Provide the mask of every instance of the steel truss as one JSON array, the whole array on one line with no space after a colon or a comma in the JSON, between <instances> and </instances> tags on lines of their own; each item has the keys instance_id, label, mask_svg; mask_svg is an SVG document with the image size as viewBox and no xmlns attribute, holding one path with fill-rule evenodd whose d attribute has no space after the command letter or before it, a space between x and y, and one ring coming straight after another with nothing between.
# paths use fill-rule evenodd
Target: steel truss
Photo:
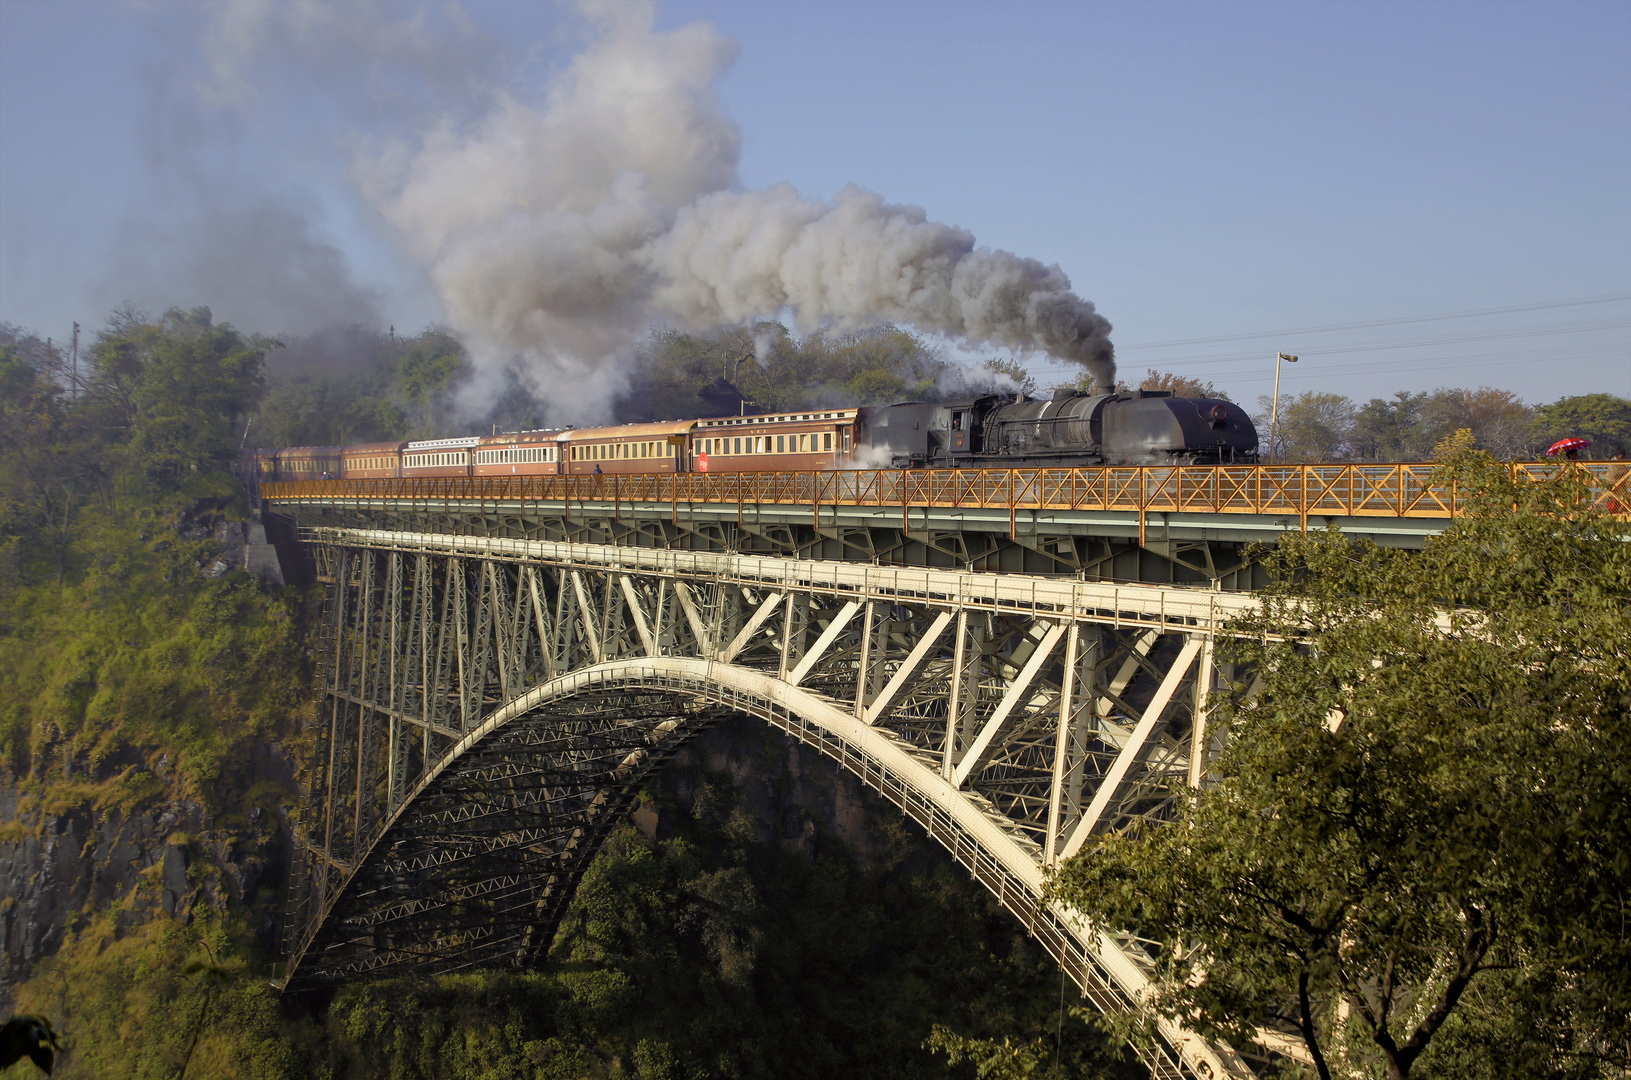
<instances>
[{"instance_id":1,"label":"steel truss","mask_svg":"<svg viewBox=\"0 0 1631 1080\"><path fill-rule=\"evenodd\" d=\"M324 721L303 811L286 943L289 989L328 985L363 976L535 960L547 947L581 874L652 768L707 723L729 713L752 713L832 756L926 827L1037 936L1101 1011L1131 1010L1154 974L1153 944L1089 926L1072 910L1040 903L1046 870L1094 836L1168 814L1175 786L1200 784L1219 741L1208 719L1219 671L1212 642L1252 600L1239 594L1028 577L456 535L318 528L308 536L329 592L322 643ZM1251 1075L1236 1052L1169 1024L1149 1062L1158 1077Z\"/></svg>"}]
</instances>

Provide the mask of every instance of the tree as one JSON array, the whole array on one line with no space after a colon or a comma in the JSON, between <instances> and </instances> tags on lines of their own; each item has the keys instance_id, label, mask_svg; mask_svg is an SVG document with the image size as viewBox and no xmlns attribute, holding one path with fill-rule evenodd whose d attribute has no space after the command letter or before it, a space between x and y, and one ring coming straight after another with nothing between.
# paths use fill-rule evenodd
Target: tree
<instances>
[{"instance_id":1,"label":"tree","mask_svg":"<svg viewBox=\"0 0 1631 1080\"><path fill-rule=\"evenodd\" d=\"M1288 395L1282 395L1274 441L1280 445L1273 448L1273 460L1295 463L1336 461L1346 457L1354 430L1354 406L1352 400L1344 395L1326 392L1308 391L1294 398ZM1254 417L1260 436L1270 433L1273 400L1266 396L1259 399L1260 416Z\"/></svg>"},{"instance_id":2,"label":"tree","mask_svg":"<svg viewBox=\"0 0 1631 1080\"><path fill-rule=\"evenodd\" d=\"M983 366L992 372L1006 377L1012 380L1022 394L1029 396L1034 395L1038 389L1038 384L1025 367L1014 358L994 358L984 362ZM1076 379L1071 388L1091 392L1093 385L1092 377L1084 372Z\"/></svg>"},{"instance_id":3,"label":"tree","mask_svg":"<svg viewBox=\"0 0 1631 1080\"><path fill-rule=\"evenodd\" d=\"M76 453L64 435L71 425L60 388L43 375L16 344L0 344L0 548L10 573L21 575L32 553L51 553L59 581L63 575L74 511L86 494L99 464L91 453Z\"/></svg>"},{"instance_id":4,"label":"tree","mask_svg":"<svg viewBox=\"0 0 1631 1080\"><path fill-rule=\"evenodd\" d=\"M1195 378L1148 368L1146 376L1140 384L1140 389L1149 390L1168 390L1174 397L1187 398L1217 398L1227 400L1228 394L1217 389L1212 384Z\"/></svg>"},{"instance_id":5,"label":"tree","mask_svg":"<svg viewBox=\"0 0 1631 1080\"><path fill-rule=\"evenodd\" d=\"M100 335L92 351L93 371L87 383L86 406L103 414L107 426L121 430L129 454L149 479L172 485L185 474L231 471L247 435L246 422L264 390L263 357L275 343L257 336L246 339L227 324L215 325L207 306L190 310L172 309L156 322L134 321L112 325Z\"/></svg>"},{"instance_id":6,"label":"tree","mask_svg":"<svg viewBox=\"0 0 1631 1080\"><path fill-rule=\"evenodd\" d=\"M1435 390L1423 405L1420 422L1434 444L1462 427L1471 431L1478 447L1503 460L1510 460L1528 456L1531 446L1530 409L1512 392L1482 386L1475 391L1456 388Z\"/></svg>"},{"instance_id":7,"label":"tree","mask_svg":"<svg viewBox=\"0 0 1631 1080\"><path fill-rule=\"evenodd\" d=\"M1099 840L1057 874L1052 892L1097 920L1163 943L1161 975L1150 1008L1214 1034L1244 1041L1264 1021L1298 1032L1318 1075L1468 1076L1599 1076L1631 1065L1631 726L1631 548L1622 525L1591 507L1590 488L1577 470L1551 481L1517 483L1485 453L1464 452L1451 468L1470 512L1419 553L1391 551L1332 532L1288 535L1265 559L1275 582L1223 655L1234 676L1222 715L1229 740L1202 790L1182 792L1173 822Z\"/></svg>"},{"instance_id":8,"label":"tree","mask_svg":"<svg viewBox=\"0 0 1631 1080\"><path fill-rule=\"evenodd\" d=\"M1424 392L1399 391L1390 399L1374 398L1356 411L1351 445L1354 456L1362 460L1375 461L1422 461L1428 459L1432 444L1421 424L1421 412L1429 396Z\"/></svg>"},{"instance_id":9,"label":"tree","mask_svg":"<svg viewBox=\"0 0 1631 1080\"><path fill-rule=\"evenodd\" d=\"M450 332L432 326L408 343L398 362L395 396L402 401L408 424L405 438L429 438L448 433L443 426L453 396L470 375L471 365L463 347Z\"/></svg>"},{"instance_id":10,"label":"tree","mask_svg":"<svg viewBox=\"0 0 1631 1080\"><path fill-rule=\"evenodd\" d=\"M940 393L935 382L946 364L914 333L890 325L846 333L813 333L797 343L780 323L762 323L702 336L671 331L655 333L639 353L630 389L618 406L618 418L627 421L685 418L737 412L745 400L749 412L762 412L890 403L912 399L934 400Z\"/></svg>"},{"instance_id":11,"label":"tree","mask_svg":"<svg viewBox=\"0 0 1631 1080\"><path fill-rule=\"evenodd\" d=\"M1631 454L1631 400L1605 393L1566 397L1536 409L1531 430L1539 448L1544 448L1559 438L1569 435L1577 435L1591 439L1593 444L1588 453L1590 457L1604 459L1619 454Z\"/></svg>"}]
</instances>

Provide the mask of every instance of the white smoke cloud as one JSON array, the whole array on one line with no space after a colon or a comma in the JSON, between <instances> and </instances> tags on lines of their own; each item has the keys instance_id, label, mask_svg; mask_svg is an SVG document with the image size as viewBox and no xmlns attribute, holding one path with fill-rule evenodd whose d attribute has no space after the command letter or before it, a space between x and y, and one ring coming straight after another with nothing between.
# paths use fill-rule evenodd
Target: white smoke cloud
<instances>
[{"instance_id":1,"label":"white smoke cloud","mask_svg":"<svg viewBox=\"0 0 1631 1080\"><path fill-rule=\"evenodd\" d=\"M431 134L395 175L377 161L368 173L367 188L413 252L426 261L452 325L464 336L479 367L496 383L496 373L520 357L524 374L561 405L559 420L599 418L620 385L618 358L626 356L655 316L648 302L656 281L646 253L680 209L703 194L735 185L740 133L722 114L711 85L735 55L735 45L703 24L658 34L649 4L592 8L597 34L552 86L538 109L507 96L471 133L447 126Z\"/></svg>"},{"instance_id":2,"label":"white smoke cloud","mask_svg":"<svg viewBox=\"0 0 1631 1080\"><path fill-rule=\"evenodd\" d=\"M791 308L804 331L832 322L845 327L883 318L974 343L993 343L1025 351L1038 350L1086 365L1100 382L1113 382L1114 370L1108 323L1089 302L1074 295L1062 270L1005 252L977 248L969 231L929 221L921 207L887 205L879 195L850 185L830 205L806 199L785 183L762 191L712 193L680 211L672 229L654 241L647 255L662 281L651 298L655 306L695 328L733 323Z\"/></svg>"},{"instance_id":3,"label":"white smoke cloud","mask_svg":"<svg viewBox=\"0 0 1631 1080\"><path fill-rule=\"evenodd\" d=\"M704 23L658 31L652 3L582 3L575 11L585 44L536 94L522 77L538 54L491 37L456 4L344 0L234 0L208 5L155 4L154 23L179 52L155 71L144 141L153 194L137 208L108 264L107 296L162 307L178 296L210 304L240 325L301 334L324 326L380 323L394 303L385 287L359 280L338 231L383 222L394 236L376 262L414 266L401 284L426 309L425 277L444 318L470 349L479 376L466 389L471 410L484 409L516 372L550 403L558 423L602 420L626 382L627 361L651 328L677 326L699 331L791 316L801 331L861 329L887 320L963 342L1053 355L1083 363L1102 384L1114 378L1108 324L1054 266L977 245L972 234L853 185L829 200L810 199L788 184L744 192L736 172L742 134L720 107L714 85L736 56L737 45ZM267 161L311 179L338 172L323 156L345 147L366 206L302 196ZM270 131L286 141L262 161L246 154ZM300 116L287 130L264 127L273 116ZM754 350L763 361L771 339L759 333Z\"/></svg>"},{"instance_id":4,"label":"white smoke cloud","mask_svg":"<svg viewBox=\"0 0 1631 1080\"><path fill-rule=\"evenodd\" d=\"M962 365L958 364L947 364L937 372L935 380L936 390L944 397L951 398L993 393L1023 393L1024 388L1020 382L1007 373L998 371L985 364Z\"/></svg>"},{"instance_id":5,"label":"white smoke cloud","mask_svg":"<svg viewBox=\"0 0 1631 1080\"><path fill-rule=\"evenodd\" d=\"M602 418L622 383L622 362L656 324L704 330L792 313L800 330L856 328L887 320L963 341L1045 353L1084 364L1101 383L1114 382L1109 326L1056 266L977 246L968 230L929 221L925 212L851 185L830 202L810 200L785 183L758 192L738 189L739 130L721 111L713 85L737 53L734 43L702 23L659 32L650 3L585 6L592 37L535 106L506 93L477 124L445 122L410 149L378 153L358 165L363 188L429 272L452 326L465 340L484 377L469 389L477 398L492 393L507 368L518 369L554 404L554 422L580 422ZM418 38L404 31L391 39L410 55Z\"/></svg>"}]
</instances>

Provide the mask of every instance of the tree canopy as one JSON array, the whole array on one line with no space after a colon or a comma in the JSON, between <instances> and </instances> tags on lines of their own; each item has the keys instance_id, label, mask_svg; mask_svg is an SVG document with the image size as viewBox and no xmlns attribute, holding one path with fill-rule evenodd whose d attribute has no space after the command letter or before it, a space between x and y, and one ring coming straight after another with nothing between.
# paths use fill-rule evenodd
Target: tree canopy
<instances>
[{"instance_id":1,"label":"tree canopy","mask_svg":"<svg viewBox=\"0 0 1631 1080\"><path fill-rule=\"evenodd\" d=\"M1516 485L1486 454L1462 451L1453 469L1472 511L1419 553L1387 550L1334 533L1289 534L1265 558L1276 582L1221 653L1233 676L1221 713L1228 741L1201 790L1181 793L1174 821L1098 840L1057 874L1053 892L1099 921L1162 943L1163 969L1151 1010L1243 1043L1261 1023L1297 1034L1317 1075L1601 1077L1631 1064L1631 634L1631 551L1623 524L1592 507L1587 487L1571 469L1550 482Z\"/></svg>"}]
</instances>

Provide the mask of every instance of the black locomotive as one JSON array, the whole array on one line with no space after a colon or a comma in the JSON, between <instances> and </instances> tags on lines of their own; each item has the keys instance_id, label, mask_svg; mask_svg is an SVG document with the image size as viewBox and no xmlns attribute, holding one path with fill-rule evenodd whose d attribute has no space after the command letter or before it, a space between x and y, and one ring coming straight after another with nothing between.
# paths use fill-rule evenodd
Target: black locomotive
<instances>
[{"instance_id":1,"label":"black locomotive","mask_svg":"<svg viewBox=\"0 0 1631 1080\"><path fill-rule=\"evenodd\" d=\"M1258 438L1252 419L1237 405L1226 400L1179 398L1161 390L1139 390L1121 394L1089 394L1062 389L1046 400L1010 395L992 395L938 403L909 403L859 410L857 441L871 448L876 465L897 468L1203 464L1255 463L1258 459Z\"/></svg>"}]
</instances>

